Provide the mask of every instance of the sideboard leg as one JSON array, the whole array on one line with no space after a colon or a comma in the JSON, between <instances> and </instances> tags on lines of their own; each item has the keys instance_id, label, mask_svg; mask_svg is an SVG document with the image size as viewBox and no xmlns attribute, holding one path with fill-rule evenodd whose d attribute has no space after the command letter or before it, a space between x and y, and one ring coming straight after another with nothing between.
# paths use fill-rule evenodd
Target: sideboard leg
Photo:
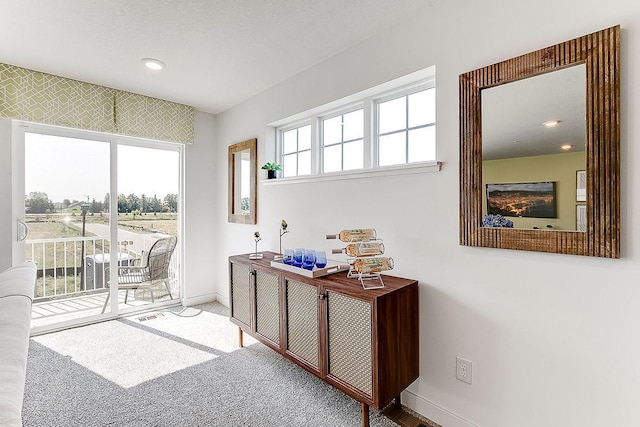
<instances>
[{"instance_id":1,"label":"sideboard leg","mask_svg":"<svg viewBox=\"0 0 640 427\"><path fill-rule=\"evenodd\" d=\"M366 403L362 403L362 427L368 427L370 426L369 421L369 407Z\"/></svg>"},{"instance_id":2,"label":"sideboard leg","mask_svg":"<svg viewBox=\"0 0 640 427\"><path fill-rule=\"evenodd\" d=\"M400 409L402 408L401 401L401 396L400 394L395 397L394 406L396 409Z\"/></svg>"},{"instance_id":3,"label":"sideboard leg","mask_svg":"<svg viewBox=\"0 0 640 427\"><path fill-rule=\"evenodd\" d=\"M238 328L239 333L238 337L239 341L239 347L242 348L243 346L243 332L241 328Z\"/></svg>"}]
</instances>

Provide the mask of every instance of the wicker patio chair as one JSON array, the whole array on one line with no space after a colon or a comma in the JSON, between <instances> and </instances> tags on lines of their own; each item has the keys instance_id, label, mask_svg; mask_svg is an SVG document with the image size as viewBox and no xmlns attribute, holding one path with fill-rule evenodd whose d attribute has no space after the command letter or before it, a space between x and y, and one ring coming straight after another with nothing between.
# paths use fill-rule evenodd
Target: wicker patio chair
<instances>
[{"instance_id":1,"label":"wicker patio chair","mask_svg":"<svg viewBox=\"0 0 640 427\"><path fill-rule=\"evenodd\" d=\"M171 257L175 249L177 242L177 236L171 236L171 237L159 239L153 244L145 256L144 252L141 260L136 262L132 265L118 267L118 290L126 290L125 299L125 305L127 302L129 290L136 290L136 298L149 292L152 304L155 301L154 292L164 292L164 288L172 300L173 298L169 285L169 266ZM110 296L109 290L102 311L104 313L108 304ZM109 271L105 269L105 277L110 278ZM107 288L110 288L109 280L106 282Z\"/></svg>"}]
</instances>

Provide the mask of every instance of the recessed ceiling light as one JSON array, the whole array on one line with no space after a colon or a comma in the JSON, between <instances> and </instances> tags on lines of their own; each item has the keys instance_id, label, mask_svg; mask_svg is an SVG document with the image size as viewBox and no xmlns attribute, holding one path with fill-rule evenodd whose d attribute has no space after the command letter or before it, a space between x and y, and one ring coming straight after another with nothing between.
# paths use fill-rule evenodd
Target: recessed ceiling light
<instances>
[{"instance_id":1,"label":"recessed ceiling light","mask_svg":"<svg viewBox=\"0 0 640 427\"><path fill-rule=\"evenodd\" d=\"M557 126L560 122L559 120L552 120L542 123L545 127L553 127Z\"/></svg>"},{"instance_id":2,"label":"recessed ceiling light","mask_svg":"<svg viewBox=\"0 0 640 427\"><path fill-rule=\"evenodd\" d=\"M150 69L155 71L159 71L163 69L165 67L165 63L159 60L152 58L143 58L141 61L146 67Z\"/></svg>"},{"instance_id":3,"label":"recessed ceiling light","mask_svg":"<svg viewBox=\"0 0 640 427\"><path fill-rule=\"evenodd\" d=\"M565 145L561 145L560 148L564 150L568 150L572 148L573 146L574 145L566 144Z\"/></svg>"}]
</instances>

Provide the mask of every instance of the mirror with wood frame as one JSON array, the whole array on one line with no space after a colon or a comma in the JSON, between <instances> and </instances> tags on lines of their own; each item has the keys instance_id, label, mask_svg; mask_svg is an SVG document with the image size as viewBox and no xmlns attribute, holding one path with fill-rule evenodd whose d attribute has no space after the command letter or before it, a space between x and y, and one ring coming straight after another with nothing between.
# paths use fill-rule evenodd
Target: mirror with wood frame
<instances>
[{"instance_id":1,"label":"mirror with wood frame","mask_svg":"<svg viewBox=\"0 0 640 427\"><path fill-rule=\"evenodd\" d=\"M257 220L256 192L257 176L257 161L256 157L257 149L257 140L256 138L234 144L228 147L228 222L251 224L256 224Z\"/></svg>"},{"instance_id":2,"label":"mirror with wood frame","mask_svg":"<svg viewBox=\"0 0 640 427\"><path fill-rule=\"evenodd\" d=\"M620 256L620 28L616 26L460 75L460 245L524 250L615 258ZM523 80L583 65L586 75L585 106L584 177L586 174L586 191L583 202L579 199L572 201L577 211L580 206L583 223L580 228L586 231L525 228L507 228L482 225L492 225L483 214L487 213L486 185L483 181L483 154L485 134L483 130L483 91L501 86L507 87Z\"/></svg>"}]
</instances>

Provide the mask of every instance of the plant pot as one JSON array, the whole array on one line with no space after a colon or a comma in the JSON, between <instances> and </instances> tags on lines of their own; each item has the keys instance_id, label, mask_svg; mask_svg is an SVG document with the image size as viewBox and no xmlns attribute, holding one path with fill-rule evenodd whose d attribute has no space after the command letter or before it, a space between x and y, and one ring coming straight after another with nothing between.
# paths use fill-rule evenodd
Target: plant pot
<instances>
[{"instance_id":1,"label":"plant pot","mask_svg":"<svg viewBox=\"0 0 640 427\"><path fill-rule=\"evenodd\" d=\"M268 174L267 178L270 179L275 179L276 177L276 171L274 170L267 170Z\"/></svg>"}]
</instances>

